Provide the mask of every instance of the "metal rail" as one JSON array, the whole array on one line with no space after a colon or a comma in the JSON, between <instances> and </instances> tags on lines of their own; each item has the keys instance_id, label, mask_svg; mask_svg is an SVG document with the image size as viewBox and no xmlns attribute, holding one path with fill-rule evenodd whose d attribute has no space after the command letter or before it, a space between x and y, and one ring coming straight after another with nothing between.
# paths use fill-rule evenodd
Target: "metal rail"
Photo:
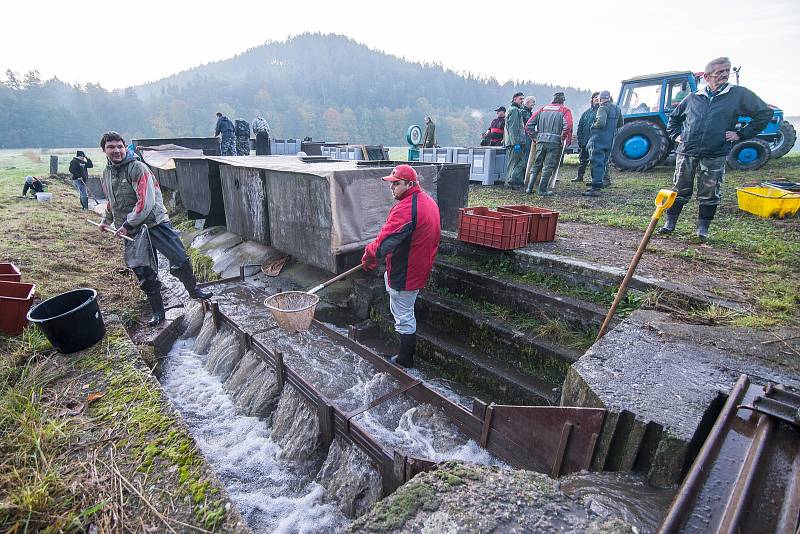
<instances>
[{"instance_id":1,"label":"metal rail","mask_svg":"<svg viewBox=\"0 0 800 534\"><path fill-rule=\"evenodd\" d=\"M796 534L800 525L800 431L782 421L783 409L777 414L756 411L753 407L769 397L790 398L779 385L765 388L750 383L747 375L741 375L734 387L678 492L659 529L659 534L668 534L680 532L715 532L719 534L730 534L744 532L770 532Z\"/></svg>"}]
</instances>

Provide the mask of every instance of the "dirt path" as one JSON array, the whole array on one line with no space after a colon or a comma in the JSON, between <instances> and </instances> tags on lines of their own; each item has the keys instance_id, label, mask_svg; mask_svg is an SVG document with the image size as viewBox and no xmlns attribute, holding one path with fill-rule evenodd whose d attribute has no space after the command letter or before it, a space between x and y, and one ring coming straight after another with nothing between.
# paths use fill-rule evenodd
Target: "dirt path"
<instances>
[{"instance_id":1,"label":"dirt path","mask_svg":"<svg viewBox=\"0 0 800 534\"><path fill-rule=\"evenodd\" d=\"M701 243L692 244L685 241L656 236L651 239L647 250L638 267L637 274L672 281L691 286L745 306L755 301L756 297L751 279L761 271L761 267L750 259L733 250ZM642 232L582 223L566 222L558 224L558 236L554 242L529 245L529 249L576 258L623 269L627 268L643 236Z\"/></svg>"}]
</instances>

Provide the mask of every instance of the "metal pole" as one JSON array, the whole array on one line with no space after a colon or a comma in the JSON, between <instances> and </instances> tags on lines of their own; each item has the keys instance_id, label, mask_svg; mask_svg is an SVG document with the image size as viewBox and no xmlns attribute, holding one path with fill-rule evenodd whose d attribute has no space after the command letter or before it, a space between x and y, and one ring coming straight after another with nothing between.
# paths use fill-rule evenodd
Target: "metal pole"
<instances>
[{"instance_id":1,"label":"metal pole","mask_svg":"<svg viewBox=\"0 0 800 534\"><path fill-rule=\"evenodd\" d=\"M663 212L673 204L677 194L675 191L667 190L660 190L655 200L655 204L656 208L652 216L649 224L616 295L614 300L602 324L595 341L599 341L605 334L614 316L616 310L620 302L625 295L630 281L646 248L652 234Z\"/></svg>"}]
</instances>

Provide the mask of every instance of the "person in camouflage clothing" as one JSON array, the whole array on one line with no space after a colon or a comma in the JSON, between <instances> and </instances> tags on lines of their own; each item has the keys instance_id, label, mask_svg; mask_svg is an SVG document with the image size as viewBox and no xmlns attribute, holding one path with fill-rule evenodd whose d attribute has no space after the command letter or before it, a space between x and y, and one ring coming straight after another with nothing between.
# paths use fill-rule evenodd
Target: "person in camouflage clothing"
<instances>
[{"instance_id":1,"label":"person in camouflage clothing","mask_svg":"<svg viewBox=\"0 0 800 534\"><path fill-rule=\"evenodd\" d=\"M519 186L523 184L529 149L529 139L525 131L525 112L522 105L524 100L524 93L518 92L513 95L511 105L506 115L503 144L506 150L507 157L506 186Z\"/></svg>"},{"instance_id":2,"label":"person in camouflage clothing","mask_svg":"<svg viewBox=\"0 0 800 534\"><path fill-rule=\"evenodd\" d=\"M191 298L207 299L213 296L211 292L198 287L191 262L187 256L183 245L175 230L171 227L158 182L148 167L129 152L121 135L115 132L106 132L99 143L109 160L101 179L101 184L108 202L100 228L101 232L106 231L113 222L116 236L131 236L135 242L126 241L126 261L137 277L140 287L147 297L153 312L151 319L147 322L147 326L156 326L165 319L165 312L161 291L161 286L156 270L150 265L131 264L128 248L136 246L136 241L149 236L149 246L153 248L152 256L157 251L164 255L170 263L170 273L182 282ZM142 229L145 224L147 228L146 234Z\"/></svg>"},{"instance_id":3,"label":"person in camouflage clothing","mask_svg":"<svg viewBox=\"0 0 800 534\"><path fill-rule=\"evenodd\" d=\"M220 112L216 112L217 120L215 131L215 136L221 136L220 147L220 155L225 156L233 156L237 155L236 149L235 130L234 124L225 116Z\"/></svg>"},{"instance_id":4,"label":"person in camouflage clothing","mask_svg":"<svg viewBox=\"0 0 800 534\"><path fill-rule=\"evenodd\" d=\"M244 156L250 156L250 126L248 122L242 119L237 119L235 122L236 146L237 155Z\"/></svg>"},{"instance_id":5,"label":"person in camouflage clothing","mask_svg":"<svg viewBox=\"0 0 800 534\"><path fill-rule=\"evenodd\" d=\"M720 187L725 175L726 158L733 147L739 141L753 138L766 127L773 115L772 109L753 92L741 86L728 84L732 64L728 57L719 57L706 64L704 76L707 85L686 96L671 113L667 126L667 133L676 145L676 166L673 181L673 189L678 193L675 202L666 212L666 222L658 233L669 234L673 232L683 208L692 196L696 178L696 195L699 206L696 234L701 241L708 238L710 224L714 218L721 199ZM750 121L739 128L739 116L750 117Z\"/></svg>"}]
</instances>

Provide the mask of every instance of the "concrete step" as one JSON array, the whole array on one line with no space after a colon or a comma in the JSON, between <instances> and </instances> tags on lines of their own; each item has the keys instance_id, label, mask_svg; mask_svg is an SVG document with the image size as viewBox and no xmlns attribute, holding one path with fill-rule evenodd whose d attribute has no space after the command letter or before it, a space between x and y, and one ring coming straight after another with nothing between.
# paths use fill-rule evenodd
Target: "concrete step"
<instances>
[{"instance_id":1,"label":"concrete step","mask_svg":"<svg viewBox=\"0 0 800 534\"><path fill-rule=\"evenodd\" d=\"M438 331L426 324L418 325L417 336L417 359L439 370L444 374L483 394L482 401L502 404L525 405L557 405L560 395L560 390L555 390L552 384L522 371L513 365L490 357L460 340Z\"/></svg>"},{"instance_id":2,"label":"concrete step","mask_svg":"<svg viewBox=\"0 0 800 534\"><path fill-rule=\"evenodd\" d=\"M417 299L416 314L418 322L452 338L458 339L488 359L510 365L525 373L549 384L551 388L560 388L570 365L578 359L580 355L577 351L560 346L549 340L536 337L535 334L519 330L504 320L487 315L484 311L475 309L459 300L424 290Z\"/></svg>"},{"instance_id":3,"label":"concrete step","mask_svg":"<svg viewBox=\"0 0 800 534\"><path fill-rule=\"evenodd\" d=\"M440 258L436 262L428 287L442 288L457 293L462 293L476 300L488 302L512 308L520 312L534 314L543 313L560 318L568 322L586 327L601 325L607 310L597 304L555 293L539 287L518 282L502 275L497 275L466 268Z\"/></svg>"}]
</instances>

